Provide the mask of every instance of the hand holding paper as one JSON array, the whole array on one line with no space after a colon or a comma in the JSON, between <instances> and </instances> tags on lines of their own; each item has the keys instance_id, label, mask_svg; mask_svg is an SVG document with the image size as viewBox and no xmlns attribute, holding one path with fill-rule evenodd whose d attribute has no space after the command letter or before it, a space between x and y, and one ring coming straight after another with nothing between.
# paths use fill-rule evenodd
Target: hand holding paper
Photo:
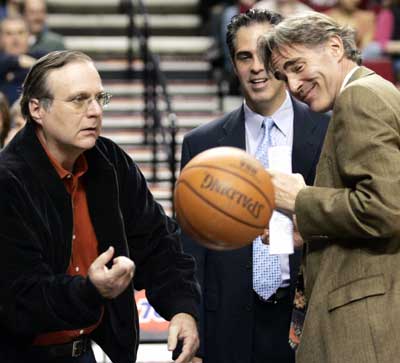
<instances>
[{"instance_id":1,"label":"hand holding paper","mask_svg":"<svg viewBox=\"0 0 400 363\"><path fill-rule=\"evenodd\" d=\"M298 191L306 186L303 177L299 174L290 174L292 170L291 165L291 149L287 146L278 146L269 148L268 152L269 158L269 165L272 170L268 170L272 177L272 181L275 188L275 199L277 207L286 212L274 211L269 224L269 241L271 254L292 254L294 251L294 227L292 218L292 214L294 210L294 204Z\"/></svg>"}]
</instances>

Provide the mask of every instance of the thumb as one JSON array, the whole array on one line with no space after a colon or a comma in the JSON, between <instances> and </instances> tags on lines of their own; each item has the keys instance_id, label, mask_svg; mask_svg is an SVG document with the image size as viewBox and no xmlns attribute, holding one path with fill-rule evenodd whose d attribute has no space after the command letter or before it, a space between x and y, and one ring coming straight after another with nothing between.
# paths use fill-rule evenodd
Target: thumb
<instances>
[{"instance_id":1,"label":"thumb","mask_svg":"<svg viewBox=\"0 0 400 363\"><path fill-rule=\"evenodd\" d=\"M93 267L96 268L101 268L105 266L112 258L114 254L114 249L111 245L106 251L99 255L96 259L92 264Z\"/></svg>"},{"instance_id":2,"label":"thumb","mask_svg":"<svg viewBox=\"0 0 400 363\"><path fill-rule=\"evenodd\" d=\"M167 343L168 349L169 351L173 351L176 348L178 340L178 334L179 330L177 326L175 325L170 325L168 334Z\"/></svg>"}]
</instances>

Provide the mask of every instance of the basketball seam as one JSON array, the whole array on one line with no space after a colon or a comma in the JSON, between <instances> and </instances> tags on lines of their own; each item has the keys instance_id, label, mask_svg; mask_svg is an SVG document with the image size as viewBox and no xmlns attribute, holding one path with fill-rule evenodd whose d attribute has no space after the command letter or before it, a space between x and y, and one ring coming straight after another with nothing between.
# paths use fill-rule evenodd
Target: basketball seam
<instances>
[{"instance_id":1,"label":"basketball seam","mask_svg":"<svg viewBox=\"0 0 400 363\"><path fill-rule=\"evenodd\" d=\"M235 176L243 180L244 180L253 186L264 198L267 202L269 206L270 209L273 209L270 201L267 195L255 184L250 180L246 178L245 178L238 174L234 172L224 169L224 168L206 164L197 164L193 166L189 166L184 169L188 170L194 168L203 167L220 170ZM183 170L182 175L184 171L185 170Z\"/></svg>"},{"instance_id":2,"label":"basketball seam","mask_svg":"<svg viewBox=\"0 0 400 363\"><path fill-rule=\"evenodd\" d=\"M220 208L216 205L210 202L206 199L202 197L202 195L195 190L187 181L183 180L182 180L177 183L181 183L187 185L187 186L190 190L207 204L220 212L241 223L253 228L260 229L258 228L263 228L264 226L255 225L244 221L232 215Z\"/></svg>"}]
</instances>

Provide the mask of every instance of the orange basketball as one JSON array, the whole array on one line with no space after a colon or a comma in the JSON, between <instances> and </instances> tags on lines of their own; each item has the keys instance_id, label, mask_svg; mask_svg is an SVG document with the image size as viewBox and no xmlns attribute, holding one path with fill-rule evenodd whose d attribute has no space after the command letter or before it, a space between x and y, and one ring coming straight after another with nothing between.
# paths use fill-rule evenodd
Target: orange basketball
<instances>
[{"instance_id":1,"label":"orange basketball","mask_svg":"<svg viewBox=\"0 0 400 363\"><path fill-rule=\"evenodd\" d=\"M211 249L220 250L240 248L252 242L257 236L262 234L268 223L275 205L273 187L269 175L265 170L262 164L243 150L232 147L218 147L204 151L192 159L183 169L177 181L174 194L174 200L177 219L182 229L190 236L201 244Z\"/></svg>"}]
</instances>

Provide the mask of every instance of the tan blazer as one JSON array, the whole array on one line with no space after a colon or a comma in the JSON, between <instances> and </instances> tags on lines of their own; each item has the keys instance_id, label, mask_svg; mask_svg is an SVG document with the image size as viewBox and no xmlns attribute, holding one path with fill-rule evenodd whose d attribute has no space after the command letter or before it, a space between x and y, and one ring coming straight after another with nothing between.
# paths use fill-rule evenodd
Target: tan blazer
<instances>
[{"instance_id":1,"label":"tan blazer","mask_svg":"<svg viewBox=\"0 0 400 363\"><path fill-rule=\"evenodd\" d=\"M353 75L342 92L336 100L317 171L315 186L302 190L296 201L296 212L300 233L307 241L307 251L305 261L305 273L306 293L309 303L302 339L297 354L297 363L400 363L400 92L390 83L366 68L361 67Z\"/></svg>"}]
</instances>

